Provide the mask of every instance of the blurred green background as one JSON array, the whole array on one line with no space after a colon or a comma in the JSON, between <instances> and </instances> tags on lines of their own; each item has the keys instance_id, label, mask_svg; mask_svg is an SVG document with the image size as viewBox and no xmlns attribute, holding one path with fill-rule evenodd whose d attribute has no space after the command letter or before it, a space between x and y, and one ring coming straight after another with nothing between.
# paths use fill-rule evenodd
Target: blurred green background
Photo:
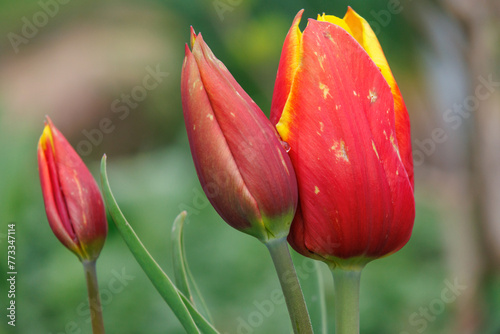
<instances>
[{"instance_id":1,"label":"blurred green background","mask_svg":"<svg viewBox=\"0 0 500 334\"><path fill-rule=\"evenodd\" d=\"M400 252L369 264L363 274L361 292L361 332L365 334L406 333L500 333L500 192L500 120L499 85L500 6L497 0L475 2L462 0L422 1L403 0L343 1L204 0L137 1L24 0L0 2L0 104L0 241L1 333L91 333L83 272L76 258L59 243L47 224L38 178L36 148L46 114L78 150L97 179L99 158L107 152L110 184L125 215L161 266L172 275L170 232L173 219L184 208L189 214L185 235L187 255L193 273L222 333L291 333L285 303L269 303L279 284L266 248L256 240L229 227L219 217L204 197L196 176L183 123L179 84L185 44L189 39L189 25L202 32L207 43L267 115L282 44L295 13L304 7L304 19L324 12L342 17L349 4L371 23L378 36L407 103L412 123L415 164L417 215L412 239ZM109 333L184 333L182 327L146 278L110 221L109 236L97 265L106 327ZM16 223L16 328L7 325L6 237L8 223ZM317 279L310 261L292 254L319 334ZM156 87L150 90L139 89L150 72L160 73ZM320 268L331 300L332 284L325 265ZM451 284L460 285L451 298L442 297ZM99 130L105 118L111 125Z\"/></svg>"}]
</instances>

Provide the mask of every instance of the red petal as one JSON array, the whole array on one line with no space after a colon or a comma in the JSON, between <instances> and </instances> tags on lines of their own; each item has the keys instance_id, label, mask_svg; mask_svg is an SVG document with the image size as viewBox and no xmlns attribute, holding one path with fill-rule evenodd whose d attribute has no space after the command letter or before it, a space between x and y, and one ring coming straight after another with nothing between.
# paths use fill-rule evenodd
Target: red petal
<instances>
[{"instance_id":1,"label":"red petal","mask_svg":"<svg viewBox=\"0 0 500 334\"><path fill-rule=\"evenodd\" d=\"M289 98L277 127L282 137L291 147L290 155L298 178L300 203L303 219L304 247L322 256L330 255L343 258L358 256L380 256L396 250L403 246L410 237L414 216L414 203L411 185L399 154L395 137L394 100L389 86L374 63L356 41L342 29L329 23L310 20L302 39L303 54L300 66L295 76Z\"/></svg>"},{"instance_id":2,"label":"red petal","mask_svg":"<svg viewBox=\"0 0 500 334\"><path fill-rule=\"evenodd\" d=\"M411 146L410 125L409 116L403 98L385 56L381 46L375 34L367 21L357 14L350 6L343 20L348 25L353 36L361 45L372 59L383 74L391 89L394 99L395 123L396 137L402 160L413 188L413 160Z\"/></svg>"},{"instance_id":3,"label":"red petal","mask_svg":"<svg viewBox=\"0 0 500 334\"><path fill-rule=\"evenodd\" d=\"M300 10L294 19L291 27L286 37L283 47L275 84L271 108L270 119L273 125L277 124L281 116L283 109L288 98L294 75L299 65L300 60L301 36L302 35L298 26L299 24L304 10Z\"/></svg>"},{"instance_id":4,"label":"red petal","mask_svg":"<svg viewBox=\"0 0 500 334\"><path fill-rule=\"evenodd\" d=\"M44 133L40 139L38 146L38 161L39 173L42 191L47 217L51 228L58 239L68 248L75 252L78 252L78 242L70 222L66 206L60 186L54 159L53 148L50 138L46 138L49 134L44 130Z\"/></svg>"},{"instance_id":5,"label":"red petal","mask_svg":"<svg viewBox=\"0 0 500 334\"><path fill-rule=\"evenodd\" d=\"M414 185L414 173L412 149L411 139L410 120L405 104L397 84L394 81L394 86L392 86L392 90L394 98L395 110L395 125L396 137L401 157L413 189Z\"/></svg>"}]
</instances>

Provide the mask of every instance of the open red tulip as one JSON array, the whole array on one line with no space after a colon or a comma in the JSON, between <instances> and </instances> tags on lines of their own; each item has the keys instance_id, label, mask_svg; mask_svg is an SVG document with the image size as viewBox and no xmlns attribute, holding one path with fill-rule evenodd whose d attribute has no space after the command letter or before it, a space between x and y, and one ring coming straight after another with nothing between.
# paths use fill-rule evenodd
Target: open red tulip
<instances>
[{"instance_id":1,"label":"open red tulip","mask_svg":"<svg viewBox=\"0 0 500 334\"><path fill-rule=\"evenodd\" d=\"M349 8L344 19L323 15L316 20L310 19L303 33L298 28L302 12L298 13L285 40L274 91L271 118L283 140L292 148L289 153L297 176L299 191L299 204L288 240L295 249L304 255L321 259L337 265L346 266L391 254L405 245L410 238L415 214L413 190L413 166L411 150L409 118L402 98L377 39L366 21Z\"/></svg>"}]
</instances>

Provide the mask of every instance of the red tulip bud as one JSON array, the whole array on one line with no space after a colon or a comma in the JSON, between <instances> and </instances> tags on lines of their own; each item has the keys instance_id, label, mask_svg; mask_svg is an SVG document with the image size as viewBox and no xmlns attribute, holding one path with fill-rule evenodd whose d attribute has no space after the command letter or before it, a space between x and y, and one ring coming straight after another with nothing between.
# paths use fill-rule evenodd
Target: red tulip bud
<instances>
[{"instance_id":1,"label":"red tulip bud","mask_svg":"<svg viewBox=\"0 0 500 334\"><path fill-rule=\"evenodd\" d=\"M297 188L295 174L287 153L283 147L275 129L259 108L234 79L226 68L213 54L200 35L196 36L192 29L191 38L192 52L186 44L186 54L183 66L181 87L185 122L191 150L197 173L203 188L210 202L225 221L233 227L256 237L265 242L271 239L284 237L288 234L291 221L294 215L297 203Z\"/></svg>"},{"instance_id":2,"label":"red tulip bud","mask_svg":"<svg viewBox=\"0 0 500 334\"><path fill-rule=\"evenodd\" d=\"M41 185L47 217L51 228L58 239L82 260L95 260L99 255L104 243L107 233L106 215L100 191L93 177L81 159L65 138L52 123L48 117L38 145L38 162Z\"/></svg>"},{"instance_id":3,"label":"red tulip bud","mask_svg":"<svg viewBox=\"0 0 500 334\"><path fill-rule=\"evenodd\" d=\"M409 118L401 96L378 41L366 21L350 9L343 19L323 15L317 20L310 19L303 33L298 28L302 12L297 15L284 43L273 99L271 118L281 136L291 147L289 154L296 172L299 190L299 205L288 240L294 248L302 254L342 265L368 261L395 252L405 245L411 234L415 213L413 190L413 165L411 153Z\"/></svg>"}]
</instances>

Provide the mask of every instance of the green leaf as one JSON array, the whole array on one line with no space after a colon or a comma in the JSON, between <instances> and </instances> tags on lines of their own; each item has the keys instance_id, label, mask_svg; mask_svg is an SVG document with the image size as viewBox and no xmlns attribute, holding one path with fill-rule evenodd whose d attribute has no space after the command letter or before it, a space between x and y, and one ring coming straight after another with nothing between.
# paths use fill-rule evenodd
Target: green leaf
<instances>
[{"instance_id":1,"label":"green leaf","mask_svg":"<svg viewBox=\"0 0 500 334\"><path fill-rule=\"evenodd\" d=\"M167 303L179 320L185 329L187 333L200 333L197 324L203 333L218 334L217 330L193 307L187 298L177 289L169 278L153 258L147 250L123 215L115 200L110 188L106 170L106 155L104 155L101 162L101 184L106 206L122 237L135 258L162 297Z\"/></svg>"},{"instance_id":2,"label":"green leaf","mask_svg":"<svg viewBox=\"0 0 500 334\"><path fill-rule=\"evenodd\" d=\"M172 240L173 253L173 259L175 278L176 284L178 288L190 301L190 302L212 322L211 316L203 298L192 275L186 260L183 238L183 227L187 215L186 211L182 211L176 218L173 224L172 232L171 236Z\"/></svg>"},{"instance_id":3,"label":"green leaf","mask_svg":"<svg viewBox=\"0 0 500 334\"><path fill-rule=\"evenodd\" d=\"M194 301L190 291L184 254L183 235L183 227L185 219L187 214L186 211L182 211L176 218L173 224L171 237L172 241L172 250L174 269L175 277L175 281L178 288L194 305Z\"/></svg>"}]
</instances>

